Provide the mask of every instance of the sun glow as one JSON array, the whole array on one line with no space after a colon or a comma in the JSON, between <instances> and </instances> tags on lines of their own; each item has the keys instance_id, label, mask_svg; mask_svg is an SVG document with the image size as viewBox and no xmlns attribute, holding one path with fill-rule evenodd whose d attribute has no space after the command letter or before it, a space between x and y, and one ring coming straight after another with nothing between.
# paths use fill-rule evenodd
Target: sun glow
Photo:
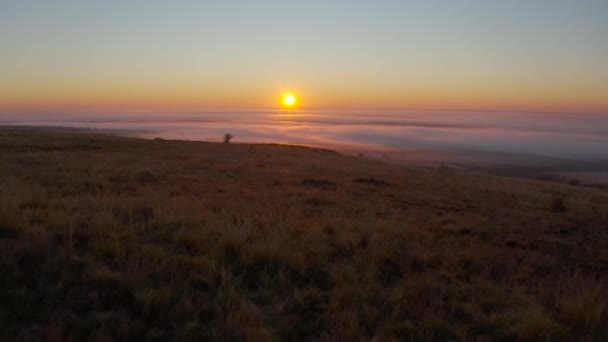
<instances>
[{"instance_id":1,"label":"sun glow","mask_svg":"<svg viewBox=\"0 0 608 342\"><path fill-rule=\"evenodd\" d=\"M291 93L287 93L283 94L281 102L282 106L286 108L294 108L297 104L297 99L295 95Z\"/></svg>"}]
</instances>

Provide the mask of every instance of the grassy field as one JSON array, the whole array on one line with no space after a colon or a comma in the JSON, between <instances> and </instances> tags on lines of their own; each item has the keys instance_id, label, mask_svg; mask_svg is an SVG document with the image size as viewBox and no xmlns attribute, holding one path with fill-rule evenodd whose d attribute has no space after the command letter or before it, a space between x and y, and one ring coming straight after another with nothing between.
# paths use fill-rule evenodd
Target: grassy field
<instances>
[{"instance_id":1,"label":"grassy field","mask_svg":"<svg viewBox=\"0 0 608 342\"><path fill-rule=\"evenodd\" d=\"M278 145L220 144L196 142L132 139L112 136L0 128L0 340L250 340L325 340L332 341L383 340L607 340L608 332L608 192L562 184L499 177L448 168L404 167L313 148Z\"/></svg>"}]
</instances>

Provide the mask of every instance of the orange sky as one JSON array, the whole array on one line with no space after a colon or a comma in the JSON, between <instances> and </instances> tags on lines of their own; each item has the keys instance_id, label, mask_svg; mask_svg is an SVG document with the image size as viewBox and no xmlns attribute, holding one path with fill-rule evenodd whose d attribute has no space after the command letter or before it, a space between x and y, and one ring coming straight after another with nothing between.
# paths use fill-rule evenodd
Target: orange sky
<instances>
[{"instance_id":1,"label":"orange sky","mask_svg":"<svg viewBox=\"0 0 608 342\"><path fill-rule=\"evenodd\" d=\"M270 84L254 87L238 84L229 84L222 87L208 87L191 84L157 84L130 82L111 83L103 86L96 84L66 84L62 86L54 85L52 79L46 84L39 82L33 86L13 87L1 90L0 111L50 111L57 110L80 111L119 111L123 110L178 111L188 111L210 109L259 109L276 108L281 94L287 90L297 94L303 107L320 108L367 108L390 109L441 109L508 110L591 112L608 112L608 102L601 88L542 87L486 84L467 84L463 81L463 86L419 81L381 88L369 84L321 87L317 84L307 84L303 82L301 86L285 86Z\"/></svg>"}]
</instances>

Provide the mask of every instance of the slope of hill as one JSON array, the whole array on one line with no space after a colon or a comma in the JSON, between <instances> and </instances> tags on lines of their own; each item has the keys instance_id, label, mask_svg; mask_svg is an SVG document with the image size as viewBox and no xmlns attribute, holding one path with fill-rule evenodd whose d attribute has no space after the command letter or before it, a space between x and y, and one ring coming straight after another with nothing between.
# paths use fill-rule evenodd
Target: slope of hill
<instances>
[{"instance_id":1,"label":"slope of hill","mask_svg":"<svg viewBox=\"0 0 608 342\"><path fill-rule=\"evenodd\" d=\"M494 176L448 168L403 167L318 149L280 145L252 145L133 139L113 136L14 129L0 129L0 339L21 339L279 340L304 339L337 340L402 339L469 340L556 339L608 339L608 192L593 189Z\"/></svg>"}]
</instances>

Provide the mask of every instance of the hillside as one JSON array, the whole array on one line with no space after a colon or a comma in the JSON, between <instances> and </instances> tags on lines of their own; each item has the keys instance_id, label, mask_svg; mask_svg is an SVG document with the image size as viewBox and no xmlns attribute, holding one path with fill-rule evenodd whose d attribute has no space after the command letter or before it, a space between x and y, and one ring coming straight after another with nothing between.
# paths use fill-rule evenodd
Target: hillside
<instances>
[{"instance_id":1,"label":"hillside","mask_svg":"<svg viewBox=\"0 0 608 342\"><path fill-rule=\"evenodd\" d=\"M393 165L325 150L283 145L220 144L197 142L133 139L114 136L3 128L0 133L0 339L73 340L309 340L474 340L511 340L515 339L608 340L608 192L569 185L500 177L443 167L436 168Z\"/></svg>"}]
</instances>

